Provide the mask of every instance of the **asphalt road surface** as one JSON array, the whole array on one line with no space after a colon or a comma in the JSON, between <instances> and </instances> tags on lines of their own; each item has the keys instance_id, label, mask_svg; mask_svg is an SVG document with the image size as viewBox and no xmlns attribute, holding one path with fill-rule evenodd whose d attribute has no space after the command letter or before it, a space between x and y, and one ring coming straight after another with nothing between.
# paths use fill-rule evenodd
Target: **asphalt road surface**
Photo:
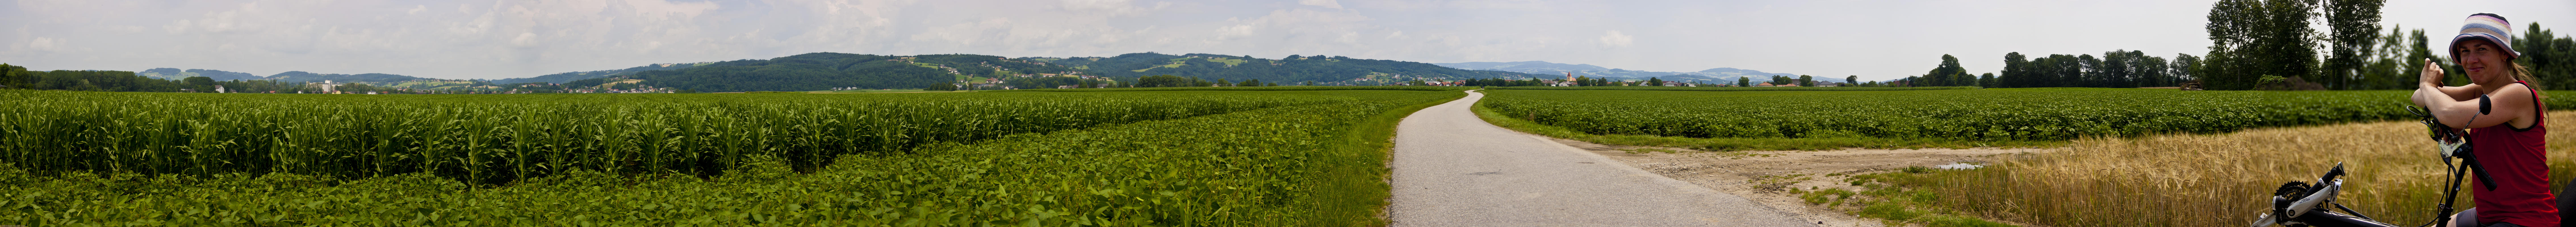
<instances>
[{"instance_id":1,"label":"asphalt road surface","mask_svg":"<svg viewBox=\"0 0 2576 227\"><path fill-rule=\"evenodd\" d=\"M1400 122L1392 164L1392 200L1388 211L1394 226L1812 226L1814 222L1804 221L1746 199L1640 170L1582 150L1557 143L1544 137L1516 132L1486 123L1468 109L1484 95L1472 92L1465 98L1417 111Z\"/></svg>"}]
</instances>

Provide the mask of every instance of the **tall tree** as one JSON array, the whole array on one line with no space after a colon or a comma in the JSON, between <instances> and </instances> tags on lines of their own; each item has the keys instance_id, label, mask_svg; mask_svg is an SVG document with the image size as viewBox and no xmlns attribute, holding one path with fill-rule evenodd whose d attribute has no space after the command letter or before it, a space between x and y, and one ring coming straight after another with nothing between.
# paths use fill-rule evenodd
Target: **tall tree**
<instances>
[{"instance_id":1,"label":"tall tree","mask_svg":"<svg viewBox=\"0 0 2576 227\"><path fill-rule=\"evenodd\" d=\"M2017 52L2010 52L2005 55L2004 65L1998 80L2001 83L1994 87L2031 87L2026 80L2029 75L2026 68L2030 65L2027 57Z\"/></svg>"},{"instance_id":2,"label":"tall tree","mask_svg":"<svg viewBox=\"0 0 2576 227\"><path fill-rule=\"evenodd\" d=\"M1739 80L1737 84L1738 87L1751 87L1752 85L1750 80L1749 77L1739 77Z\"/></svg>"},{"instance_id":3,"label":"tall tree","mask_svg":"<svg viewBox=\"0 0 2576 227\"><path fill-rule=\"evenodd\" d=\"M2352 89L2358 87L2356 82L2360 80L2359 68L2363 65L2364 49L2371 48L2380 29L2381 15L2380 11L2386 0L2325 0L2323 16L2331 30L2331 34L2328 39L2332 51L2326 61L2317 81L2331 89Z\"/></svg>"},{"instance_id":4,"label":"tall tree","mask_svg":"<svg viewBox=\"0 0 2576 227\"><path fill-rule=\"evenodd\" d=\"M2083 54L2074 60L2079 63L2079 69L2075 75L2077 86L2082 87L2105 87L2103 82L2106 77L2106 73L2102 71L2103 61L2090 54Z\"/></svg>"},{"instance_id":5,"label":"tall tree","mask_svg":"<svg viewBox=\"0 0 2576 227\"><path fill-rule=\"evenodd\" d=\"M2529 68L2531 75L2540 76L2538 84L2540 88L2550 88L2554 86L2565 86L2576 85L2576 39L2558 35L2547 29L2543 29L2535 23L2530 23L2521 37L2515 38L2513 46L2522 54L2516 62Z\"/></svg>"},{"instance_id":6,"label":"tall tree","mask_svg":"<svg viewBox=\"0 0 2576 227\"><path fill-rule=\"evenodd\" d=\"M1845 85L1848 86L1858 85L1859 83L1857 80L1857 76L1855 75L1850 75L1845 78Z\"/></svg>"},{"instance_id":7,"label":"tall tree","mask_svg":"<svg viewBox=\"0 0 2576 227\"><path fill-rule=\"evenodd\" d=\"M2188 81L2196 79L2193 72L2198 67L2201 61L2199 57L2187 54L2178 54L2171 63L2167 71L2172 80L2170 86L2177 86L2184 81Z\"/></svg>"},{"instance_id":8,"label":"tall tree","mask_svg":"<svg viewBox=\"0 0 2576 227\"><path fill-rule=\"evenodd\" d=\"M1967 74L1964 69L1959 64L1957 58L1951 55L1944 54L1941 58L1940 64L1923 76L1922 81L1917 81L1917 86L1959 86L1973 83L1974 78Z\"/></svg>"},{"instance_id":9,"label":"tall tree","mask_svg":"<svg viewBox=\"0 0 2576 227\"><path fill-rule=\"evenodd\" d=\"M2204 78L2207 88L2221 90L2245 90L2255 88L2256 79L2266 76L2299 77L2315 75L2317 39L2315 30L2311 26L2311 20L2316 17L2317 3L2313 0L2220 0L2212 6L2205 29L2212 40L2211 52L2203 59L2205 67L2196 74Z\"/></svg>"},{"instance_id":10,"label":"tall tree","mask_svg":"<svg viewBox=\"0 0 2576 227\"><path fill-rule=\"evenodd\" d=\"M1812 76L1806 75L1801 75L1798 80L1799 86L1811 87L1815 86Z\"/></svg>"},{"instance_id":11,"label":"tall tree","mask_svg":"<svg viewBox=\"0 0 2576 227\"><path fill-rule=\"evenodd\" d=\"M18 84L19 78L24 72L24 68L3 63L0 63L0 89L24 89L23 85Z\"/></svg>"}]
</instances>

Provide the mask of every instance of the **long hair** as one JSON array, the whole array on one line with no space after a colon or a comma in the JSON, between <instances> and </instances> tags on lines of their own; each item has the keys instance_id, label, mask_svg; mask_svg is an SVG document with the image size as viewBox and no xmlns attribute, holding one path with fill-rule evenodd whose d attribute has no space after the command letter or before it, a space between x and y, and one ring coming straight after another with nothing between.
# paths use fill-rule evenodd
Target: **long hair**
<instances>
[{"instance_id":1,"label":"long hair","mask_svg":"<svg viewBox=\"0 0 2576 227\"><path fill-rule=\"evenodd\" d=\"M2530 74L2530 70L2526 67L2518 63L2507 60L2510 70L2509 74L2513 80L2521 81L2540 98L2548 98L2545 94L2541 92L2543 86L2539 85L2536 77Z\"/></svg>"}]
</instances>

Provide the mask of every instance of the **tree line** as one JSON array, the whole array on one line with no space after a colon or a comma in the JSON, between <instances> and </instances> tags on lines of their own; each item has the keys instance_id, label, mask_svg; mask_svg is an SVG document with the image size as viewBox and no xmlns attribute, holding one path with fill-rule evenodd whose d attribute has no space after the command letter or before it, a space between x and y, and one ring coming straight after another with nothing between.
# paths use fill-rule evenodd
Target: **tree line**
<instances>
[{"instance_id":1,"label":"tree line","mask_svg":"<svg viewBox=\"0 0 2576 227\"><path fill-rule=\"evenodd\" d=\"M2412 89L2425 60L2430 59L2451 74L2446 84L2465 84L2466 80L2444 50L2436 50L2426 44L2448 44L2450 35L2428 36L2423 28L2408 30L2401 26L2385 29L2379 25L2384 0L2222 0L2213 4L2206 27L2213 44L2205 58L2191 70L2212 89L2233 90L2264 89ZM2513 34L2512 46L2523 54L2516 62L2533 70L2531 74L2539 77L2540 87L2576 81L2576 40L2555 34L2536 23L2526 23L2520 34ZM2313 28L2318 22L2326 26L2326 33Z\"/></svg>"},{"instance_id":2,"label":"tree line","mask_svg":"<svg viewBox=\"0 0 2576 227\"><path fill-rule=\"evenodd\" d=\"M2296 89L2412 89L2428 58L2452 74L2445 84L2466 84L2466 79L2444 50L2435 50L2427 44L2449 43L2448 36L2427 36L2425 29L2407 29L2400 26L2380 27L2380 9L2385 0L2222 0L2212 4L2205 27L2213 44L2205 55L2177 54L2171 58L2152 56L2140 51L2122 50L2076 55L2052 54L2043 56L2006 53L2000 75L1974 76L1958 66L1956 58L1947 55L1928 73L1899 80L1910 86L2055 87L2168 87L2194 83L2211 90ZM2512 40L2514 48L2524 55L2514 61L2530 69L2544 89L2550 84L2576 84L2576 38L2559 35L2534 23L2527 23Z\"/></svg>"},{"instance_id":3,"label":"tree line","mask_svg":"<svg viewBox=\"0 0 2576 227\"><path fill-rule=\"evenodd\" d=\"M0 89L23 89L118 92L217 92L218 86L228 93L320 93L323 89L306 83L269 80L229 80L219 81L203 76L181 78L177 80L158 79L128 71L88 70L69 70L31 71L22 66L0 64L0 85ZM371 85L363 83L344 83L333 90L354 93L374 92L385 93L446 93L455 91L438 91L416 90Z\"/></svg>"}]
</instances>

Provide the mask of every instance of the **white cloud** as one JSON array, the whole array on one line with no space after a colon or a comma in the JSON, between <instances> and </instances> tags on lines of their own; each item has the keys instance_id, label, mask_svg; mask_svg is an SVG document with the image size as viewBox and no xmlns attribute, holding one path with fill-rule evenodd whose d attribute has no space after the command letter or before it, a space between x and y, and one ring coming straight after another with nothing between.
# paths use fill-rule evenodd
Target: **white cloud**
<instances>
[{"instance_id":1,"label":"white cloud","mask_svg":"<svg viewBox=\"0 0 2576 227\"><path fill-rule=\"evenodd\" d=\"M1141 7L1137 7L1132 0L1063 0L1061 7L1069 11L1099 13L1110 15L1125 15L1139 13L1149 10L1149 8ZM1165 2L1156 6L1150 9L1157 9L1169 6L1169 2Z\"/></svg>"},{"instance_id":2,"label":"white cloud","mask_svg":"<svg viewBox=\"0 0 2576 227\"><path fill-rule=\"evenodd\" d=\"M1229 39L1237 37L1251 36L1254 32L1254 26L1249 24L1240 24L1242 25L1225 26L1217 29L1219 39Z\"/></svg>"},{"instance_id":3,"label":"white cloud","mask_svg":"<svg viewBox=\"0 0 2576 227\"><path fill-rule=\"evenodd\" d=\"M1336 0L1299 0L1299 4L1303 5L1318 6L1337 9L1342 9L1342 5L1338 4Z\"/></svg>"},{"instance_id":4,"label":"white cloud","mask_svg":"<svg viewBox=\"0 0 2576 227\"><path fill-rule=\"evenodd\" d=\"M28 48L43 51L59 51L59 49L62 44L49 37L37 37L27 44Z\"/></svg>"},{"instance_id":5,"label":"white cloud","mask_svg":"<svg viewBox=\"0 0 2576 227\"><path fill-rule=\"evenodd\" d=\"M426 5L417 5L413 8L405 11L405 14L410 15L416 15L422 12L427 11Z\"/></svg>"},{"instance_id":6,"label":"white cloud","mask_svg":"<svg viewBox=\"0 0 2576 227\"><path fill-rule=\"evenodd\" d=\"M1623 33L1617 30L1610 30L1604 35L1595 40L1600 44L1612 47L1624 47L1632 45L1634 42L1634 37Z\"/></svg>"}]
</instances>

